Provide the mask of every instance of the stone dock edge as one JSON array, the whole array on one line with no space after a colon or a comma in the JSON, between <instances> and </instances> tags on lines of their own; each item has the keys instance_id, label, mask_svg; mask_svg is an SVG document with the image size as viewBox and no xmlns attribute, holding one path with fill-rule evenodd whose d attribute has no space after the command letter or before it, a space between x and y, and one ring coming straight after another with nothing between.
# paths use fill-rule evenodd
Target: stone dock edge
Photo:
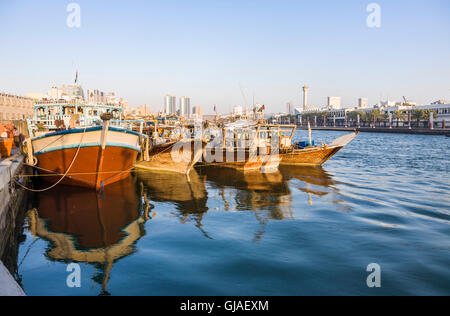
<instances>
[{"instance_id":1,"label":"stone dock edge","mask_svg":"<svg viewBox=\"0 0 450 316\"><path fill-rule=\"evenodd\" d=\"M11 192L12 188L12 178L18 173L22 172L23 168L23 163L24 157L19 154L1 161L0 162L0 238L7 240L8 232L11 228L10 219L16 217L11 210L11 205L14 194ZM25 296L26 294L13 277L1 260L0 262L0 296ZM5 246L0 242L0 259Z\"/></svg>"}]
</instances>

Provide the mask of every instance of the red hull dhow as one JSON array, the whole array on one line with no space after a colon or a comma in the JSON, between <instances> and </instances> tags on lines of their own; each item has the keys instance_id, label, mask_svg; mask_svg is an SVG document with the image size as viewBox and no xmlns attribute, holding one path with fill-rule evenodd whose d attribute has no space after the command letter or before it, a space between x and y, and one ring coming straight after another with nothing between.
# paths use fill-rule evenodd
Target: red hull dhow
<instances>
[{"instance_id":1,"label":"red hull dhow","mask_svg":"<svg viewBox=\"0 0 450 316\"><path fill-rule=\"evenodd\" d=\"M140 151L140 133L116 127L109 127L109 120L100 126L68 130L46 134L31 139L32 148L28 147L29 156L31 151L34 156L33 161L42 177L54 183L59 182L65 184L93 188L100 190L105 186L128 177Z\"/></svg>"}]
</instances>

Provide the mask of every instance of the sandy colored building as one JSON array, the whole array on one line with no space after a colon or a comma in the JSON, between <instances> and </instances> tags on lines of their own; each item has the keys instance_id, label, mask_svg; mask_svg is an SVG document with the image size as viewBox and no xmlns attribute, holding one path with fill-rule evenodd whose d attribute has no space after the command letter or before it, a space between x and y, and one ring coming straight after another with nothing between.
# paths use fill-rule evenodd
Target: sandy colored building
<instances>
[{"instance_id":1,"label":"sandy colored building","mask_svg":"<svg viewBox=\"0 0 450 316\"><path fill-rule=\"evenodd\" d=\"M0 93L0 120L17 120L29 118L32 118L34 114L33 104L33 100L30 98Z\"/></svg>"}]
</instances>

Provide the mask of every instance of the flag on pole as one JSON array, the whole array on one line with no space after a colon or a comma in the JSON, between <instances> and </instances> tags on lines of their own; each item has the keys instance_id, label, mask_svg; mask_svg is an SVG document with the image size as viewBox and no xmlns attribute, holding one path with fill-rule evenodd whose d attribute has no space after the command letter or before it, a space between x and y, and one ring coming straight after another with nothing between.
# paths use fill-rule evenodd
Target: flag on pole
<instances>
[{"instance_id":1,"label":"flag on pole","mask_svg":"<svg viewBox=\"0 0 450 316\"><path fill-rule=\"evenodd\" d=\"M217 112L216 109L216 105L214 105L214 112L216 113Z\"/></svg>"},{"instance_id":2,"label":"flag on pole","mask_svg":"<svg viewBox=\"0 0 450 316\"><path fill-rule=\"evenodd\" d=\"M77 83L78 77L78 72L77 70L75 80L75 85Z\"/></svg>"}]
</instances>

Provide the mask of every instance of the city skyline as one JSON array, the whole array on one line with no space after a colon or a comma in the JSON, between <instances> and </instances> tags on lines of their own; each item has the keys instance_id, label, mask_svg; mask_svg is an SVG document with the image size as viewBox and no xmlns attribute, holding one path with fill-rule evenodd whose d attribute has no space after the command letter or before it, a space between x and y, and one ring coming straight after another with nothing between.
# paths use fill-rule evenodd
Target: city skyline
<instances>
[{"instance_id":1,"label":"city skyline","mask_svg":"<svg viewBox=\"0 0 450 316\"><path fill-rule=\"evenodd\" d=\"M382 11L380 28L371 28L366 25L368 0L349 3L288 1L275 2L263 1L212 3L201 1L190 3L167 3L136 1L132 7L122 3L77 1L81 8L81 28L71 28L66 25L66 4L48 0L38 3L30 1L3 1L0 5L0 38L3 48L0 52L0 85L2 92L26 96L28 92L47 91L48 87L72 83L77 70L79 74L78 84L88 87L97 87L102 91L113 91L129 100L131 107L149 103L155 110L163 110L162 97L169 91L175 95L189 95L207 114L212 113L215 103L219 113L231 112L234 106L251 106L253 95L256 103L263 104L273 112L284 112L287 102L293 101L295 107L302 107L301 85L309 86L308 104L320 107L326 106L328 96L342 96L342 106L357 106L359 98L368 98L369 107L381 100L402 100L403 95L419 104L430 103L438 99L450 99L450 65L449 52L450 23L445 14L450 8L448 1L378 1Z\"/></svg>"}]
</instances>

